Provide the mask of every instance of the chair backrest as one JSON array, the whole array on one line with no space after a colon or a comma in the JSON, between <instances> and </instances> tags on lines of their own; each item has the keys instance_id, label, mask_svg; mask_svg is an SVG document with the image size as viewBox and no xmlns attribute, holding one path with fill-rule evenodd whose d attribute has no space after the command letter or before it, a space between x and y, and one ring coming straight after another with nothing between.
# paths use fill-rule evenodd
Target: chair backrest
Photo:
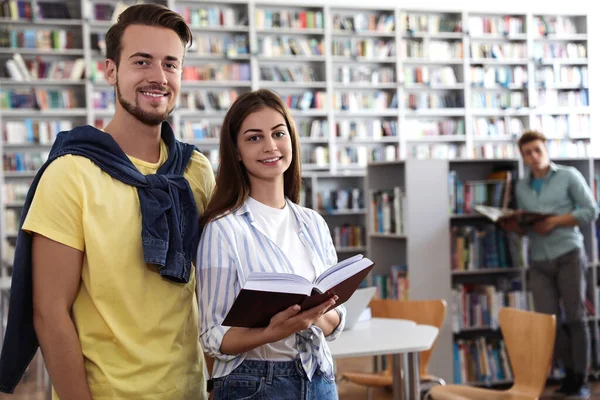
<instances>
[{"instance_id":1,"label":"chair backrest","mask_svg":"<svg viewBox=\"0 0 600 400\"><path fill-rule=\"evenodd\" d=\"M499 323L514 376L513 390L517 391L522 394L537 398L541 395L545 387L553 353L556 331L556 319L554 315L544 314L505 307L499 310Z\"/></svg>"},{"instance_id":2,"label":"chair backrest","mask_svg":"<svg viewBox=\"0 0 600 400\"><path fill-rule=\"evenodd\" d=\"M431 300L387 300L373 299L370 304L372 316L378 318L395 318L409 320L413 321L420 325L429 325L434 326L441 330L446 314L447 305L445 300L441 299ZM431 348L420 353L420 376L427 375L428 364L432 353L437 341L437 337ZM391 360L385 372L391 372Z\"/></svg>"}]
</instances>

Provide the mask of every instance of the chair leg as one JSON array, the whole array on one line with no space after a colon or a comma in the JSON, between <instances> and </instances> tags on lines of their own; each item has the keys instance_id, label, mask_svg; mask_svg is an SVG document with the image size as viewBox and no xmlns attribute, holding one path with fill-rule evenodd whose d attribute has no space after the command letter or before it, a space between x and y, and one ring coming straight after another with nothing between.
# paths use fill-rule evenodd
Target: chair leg
<instances>
[{"instance_id":1,"label":"chair leg","mask_svg":"<svg viewBox=\"0 0 600 400\"><path fill-rule=\"evenodd\" d=\"M429 375L428 375L424 377L421 377L420 381L422 385L433 384L437 384L443 386L447 385L444 379L440 377Z\"/></svg>"},{"instance_id":2,"label":"chair leg","mask_svg":"<svg viewBox=\"0 0 600 400\"><path fill-rule=\"evenodd\" d=\"M367 400L372 400L372 388L369 386L367 386Z\"/></svg>"},{"instance_id":3,"label":"chair leg","mask_svg":"<svg viewBox=\"0 0 600 400\"><path fill-rule=\"evenodd\" d=\"M445 386L446 384L445 380L441 378L437 378L427 377L427 379L423 380L421 380L421 388L422 396L423 400L426 400L430 398L429 394L428 396L430 390L435 386L439 385L441 386Z\"/></svg>"},{"instance_id":4,"label":"chair leg","mask_svg":"<svg viewBox=\"0 0 600 400\"><path fill-rule=\"evenodd\" d=\"M446 384L445 380L441 378L435 378L437 379L433 379L432 381L437 383L442 386L445 386Z\"/></svg>"}]
</instances>

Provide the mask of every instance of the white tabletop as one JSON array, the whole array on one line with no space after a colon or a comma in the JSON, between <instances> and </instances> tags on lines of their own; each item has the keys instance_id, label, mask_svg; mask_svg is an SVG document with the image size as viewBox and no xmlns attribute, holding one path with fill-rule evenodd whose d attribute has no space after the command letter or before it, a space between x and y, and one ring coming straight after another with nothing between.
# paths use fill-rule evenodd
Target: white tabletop
<instances>
[{"instance_id":1,"label":"white tabletop","mask_svg":"<svg viewBox=\"0 0 600 400\"><path fill-rule=\"evenodd\" d=\"M427 325L418 325L412 321L397 319L374 318L363 322L357 323L353 329L348 331L343 331L337 339L328 343L331 353L334 358L354 357L401 353L418 352L430 349L438 334L438 328Z\"/></svg>"}]
</instances>

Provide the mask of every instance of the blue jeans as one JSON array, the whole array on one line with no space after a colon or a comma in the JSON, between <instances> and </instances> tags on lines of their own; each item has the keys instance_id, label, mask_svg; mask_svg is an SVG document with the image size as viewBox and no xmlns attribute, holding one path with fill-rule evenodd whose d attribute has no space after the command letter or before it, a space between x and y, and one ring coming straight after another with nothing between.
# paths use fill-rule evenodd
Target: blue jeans
<instances>
[{"instance_id":1,"label":"blue jeans","mask_svg":"<svg viewBox=\"0 0 600 400\"><path fill-rule=\"evenodd\" d=\"M338 400L336 385L334 381L327 378L318 369L310 382L302 367L301 361L298 359L294 361L270 361L246 360L231 373L226 376L214 379L214 400L264 400L270 399L285 400Z\"/></svg>"}]
</instances>

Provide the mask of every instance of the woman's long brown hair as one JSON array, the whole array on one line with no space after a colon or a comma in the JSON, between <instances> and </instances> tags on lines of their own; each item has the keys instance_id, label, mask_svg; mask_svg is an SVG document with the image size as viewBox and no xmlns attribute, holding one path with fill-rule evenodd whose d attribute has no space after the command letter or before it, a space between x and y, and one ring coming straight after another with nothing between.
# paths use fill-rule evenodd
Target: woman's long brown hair
<instances>
[{"instance_id":1,"label":"woman's long brown hair","mask_svg":"<svg viewBox=\"0 0 600 400\"><path fill-rule=\"evenodd\" d=\"M294 121L286 105L276 93L265 89L261 89L241 95L232 105L226 115L220 132L219 165L216 180L216 187L210 202L201 219L201 227L205 226L210 221L233 212L243 205L250 193L250 182L247 170L238 158L237 147L237 138L243 122L248 115L267 107L279 112L284 118L291 139L292 149L292 158L290 166L284 173L284 195L294 203L298 203L300 194L301 182L301 164L298 139Z\"/></svg>"}]
</instances>

